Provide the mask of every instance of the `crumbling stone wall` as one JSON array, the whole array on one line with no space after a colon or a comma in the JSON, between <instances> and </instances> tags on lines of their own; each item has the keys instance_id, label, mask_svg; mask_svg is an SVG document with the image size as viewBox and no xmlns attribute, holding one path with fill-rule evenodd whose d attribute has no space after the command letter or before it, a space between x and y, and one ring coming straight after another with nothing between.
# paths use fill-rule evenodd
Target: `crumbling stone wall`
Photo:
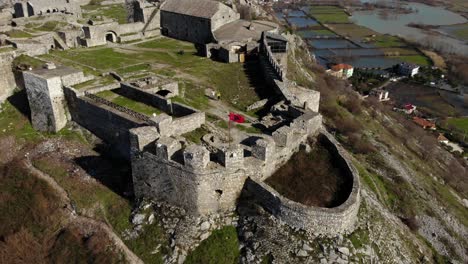
<instances>
[{"instance_id":1,"label":"crumbling stone wall","mask_svg":"<svg viewBox=\"0 0 468 264\"><path fill-rule=\"evenodd\" d=\"M323 208L308 206L295 202L283 196L267 184L263 182L250 179L247 180L243 191L257 203L278 218L291 226L305 230L312 233L333 236L337 234L351 232L354 228L360 203L360 191L359 174L355 167L353 166L348 154L328 132L322 130L320 135L326 146L346 173L342 177L351 177L353 184L348 199L342 204L334 208Z\"/></svg>"},{"instance_id":2,"label":"crumbling stone wall","mask_svg":"<svg viewBox=\"0 0 468 264\"><path fill-rule=\"evenodd\" d=\"M64 89L67 100L70 113L71 119L85 128L110 145L116 152L116 156L130 159L130 149L129 130L136 127L143 126L143 122L107 106L95 102L85 97L78 97L74 89L67 87Z\"/></svg>"},{"instance_id":3,"label":"crumbling stone wall","mask_svg":"<svg viewBox=\"0 0 468 264\"><path fill-rule=\"evenodd\" d=\"M0 49L0 104L8 97L12 94L16 86L14 75L12 69L12 62L15 56L15 51L11 51L3 52Z\"/></svg>"},{"instance_id":4,"label":"crumbling stone wall","mask_svg":"<svg viewBox=\"0 0 468 264\"><path fill-rule=\"evenodd\" d=\"M154 118L153 118L160 134L165 136L180 135L187 133L201 127L201 125L205 123L205 113L192 108L183 104L174 102L157 94L151 93L152 89L146 90L140 89L130 84L122 83L120 91L123 95L134 100L142 102L146 104L151 105L166 113L160 114ZM166 84L171 86L171 83Z\"/></svg>"},{"instance_id":5,"label":"crumbling stone wall","mask_svg":"<svg viewBox=\"0 0 468 264\"><path fill-rule=\"evenodd\" d=\"M77 17L81 17L81 8L75 1L71 0L30 0L28 1L19 1L14 4L15 17L30 17L40 15L45 15L57 13L64 13L76 16Z\"/></svg>"},{"instance_id":6,"label":"crumbling stone wall","mask_svg":"<svg viewBox=\"0 0 468 264\"><path fill-rule=\"evenodd\" d=\"M96 25L83 26L84 36L81 43L87 47L91 47L100 45L104 45L107 43L106 36L108 34L115 34L115 42L120 42L120 35L128 35L140 33L143 29L145 25L144 23L140 22L124 24L119 24L116 22L107 23Z\"/></svg>"},{"instance_id":7,"label":"crumbling stone wall","mask_svg":"<svg viewBox=\"0 0 468 264\"><path fill-rule=\"evenodd\" d=\"M266 41L266 34L263 34L260 49L260 65L265 78L268 85L272 87L276 92L284 97L288 102L297 107L317 112L319 108L320 94L319 92L301 87L294 84L286 78L287 64L287 53L281 54L276 53L276 57L272 52Z\"/></svg>"}]
</instances>

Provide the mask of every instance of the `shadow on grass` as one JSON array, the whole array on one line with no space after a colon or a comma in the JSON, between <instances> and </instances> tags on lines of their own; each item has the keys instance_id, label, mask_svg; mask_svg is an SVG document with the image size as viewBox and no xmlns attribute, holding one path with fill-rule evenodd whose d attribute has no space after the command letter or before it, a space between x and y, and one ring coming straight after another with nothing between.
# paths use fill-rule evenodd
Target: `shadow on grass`
<instances>
[{"instance_id":1,"label":"shadow on grass","mask_svg":"<svg viewBox=\"0 0 468 264\"><path fill-rule=\"evenodd\" d=\"M16 108L20 113L26 117L31 121L31 113L25 89L20 91L15 93L11 96L7 98L8 102Z\"/></svg>"},{"instance_id":2,"label":"shadow on grass","mask_svg":"<svg viewBox=\"0 0 468 264\"><path fill-rule=\"evenodd\" d=\"M95 156L84 156L73 159L76 163L92 177L120 196L125 198L130 201L133 200L133 183L131 171L131 167L129 161L119 158L112 154L112 149L107 145L103 144L99 144L93 149L99 154Z\"/></svg>"}]
</instances>

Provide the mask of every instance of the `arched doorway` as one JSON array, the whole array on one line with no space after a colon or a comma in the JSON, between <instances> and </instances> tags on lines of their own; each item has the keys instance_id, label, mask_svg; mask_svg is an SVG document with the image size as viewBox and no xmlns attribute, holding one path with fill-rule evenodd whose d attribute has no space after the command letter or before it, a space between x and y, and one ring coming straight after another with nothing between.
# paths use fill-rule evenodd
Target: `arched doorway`
<instances>
[{"instance_id":1,"label":"arched doorway","mask_svg":"<svg viewBox=\"0 0 468 264\"><path fill-rule=\"evenodd\" d=\"M117 42L117 36L115 32L110 31L106 33L105 37L106 41L111 42Z\"/></svg>"}]
</instances>

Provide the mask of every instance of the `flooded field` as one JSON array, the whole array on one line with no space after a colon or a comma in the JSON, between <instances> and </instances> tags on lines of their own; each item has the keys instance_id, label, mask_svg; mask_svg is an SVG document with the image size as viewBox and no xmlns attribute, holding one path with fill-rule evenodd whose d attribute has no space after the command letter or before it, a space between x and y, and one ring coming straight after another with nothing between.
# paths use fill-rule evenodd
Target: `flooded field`
<instances>
[{"instance_id":1,"label":"flooded field","mask_svg":"<svg viewBox=\"0 0 468 264\"><path fill-rule=\"evenodd\" d=\"M289 17L286 19L289 24L292 25L296 26L297 28L301 28L318 25L318 23L316 20L306 17Z\"/></svg>"},{"instance_id":2,"label":"flooded field","mask_svg":"<svg viewBox=\"0 0 468 264\"><path fill-rule=\"evenodd\" d=\"M403 61L423 65L430 65L430 62L413 48L409 46L398 38L387 35L383 35L368 27L352 23L348 13L340 7L334 6L311 6L307 5L294 10L283 10L276 13L278 19L282 19L285 23L295 30L307 43L311 52L316 55L317 60L324 66L330 63L341 62L348 63L358 68L378 68L382 69L389 68Z\"/></svg>"},{"instance_id":3,"label":"flooded field","mask_svg":"<svg viewBox=\"0 0 468 264\"><path fill-rule=\"evenodd\" d=\"M358 46L347 40L343 39L324 39L322 40L307 40L307 43L312 47L316 49L327 49L348 48L358 48Z\"/></svg>"},{"instance_id":4,"label":"flooded field","mask_svg":"<svg viewBox=\"0 0 468 264\"><path fill-rule=\"evenodd\" d=\"M441 32L447 34L454 38L456 38L463 41L468 41L468 23L463 23L465 24L461 24L442 26L435 30Z\"/></svg>"},{"instance_id":5,"label":"flooded field","mask_svg":"<svg viewBox=\"0 0 468 264\"><path fill-rule=\"evenodd\" d=\"M429 41L436 47L461 54L468 55L468 47L465 42L457 39L434 35L417 28L409 27L408 23L414 23L441 26L465 23L468 21L464 17L441 7L435 7L417 3L408 3L407 6L416 12L405 14L398 14L381 10L365 11L358 11L353 13L351 20L357 24L366 27L383 34L399 35L403 37L423 43Z\"/></svg>"}]
</instances>

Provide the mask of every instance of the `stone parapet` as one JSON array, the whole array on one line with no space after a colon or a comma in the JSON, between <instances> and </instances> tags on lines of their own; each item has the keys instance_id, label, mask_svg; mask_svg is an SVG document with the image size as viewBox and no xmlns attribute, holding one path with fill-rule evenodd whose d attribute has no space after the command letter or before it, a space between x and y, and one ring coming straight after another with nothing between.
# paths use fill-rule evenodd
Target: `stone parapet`
<instances>
[{"instance_id":1,"label":"stone parapet","mask_svg":"<svg viewBox=\"0 0 468 264\"><path fill-rule=\"evenodd\" d=\"M333 155L347 175L343 177L352 177L352 188L346 201L342 204L333 208L325 208L309 206L295 202L283 196L271 187L265 183L251 179L246 180L244 191L254 198L254 201L279 219L291 226L305 230L311 233L329 236L335 236L341 233L347 233L352 232L356 221L360 203L360 190L359 175L357 170L353 165L348 154L330 134L324 130L321 130L320 135L325 142L326 146Z\"/></svg>"}]
</instances>

